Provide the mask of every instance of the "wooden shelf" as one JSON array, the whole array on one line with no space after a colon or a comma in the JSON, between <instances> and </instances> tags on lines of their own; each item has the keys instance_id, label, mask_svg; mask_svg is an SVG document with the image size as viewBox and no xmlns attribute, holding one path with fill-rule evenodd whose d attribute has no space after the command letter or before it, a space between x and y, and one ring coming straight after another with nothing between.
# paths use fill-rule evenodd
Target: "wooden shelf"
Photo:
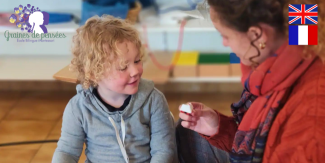
<instances>
[{"instance_id":1,"label":"wooden shelf","mask_svg":"<svg viewBox=\"0 0 325 163\"><path fill-rule=\"evenodd\" d=\"M171 78L167 81L170 82L240 82L241 78L242 77L178 77L176 78Z\"/></svg>"},{"instance_id":2,"label":"wooden shelf","mask_svg":"<svg viewBox=\"0 0 325 163\"><path fill-rule=\"evenodd\" d=\"M160 69L154 64L150 58L147 58L143 65L144 69L144 74L143 72L142 78L148 79L153 81L158 84L163 84L167 82L240 82L240 76L236 77L169 77L169 71L161 69ZM76 83L77 81L76 75L69 71L68 65L52 76L58 80L66 82ZM167 66L171 63L173 54L172 53L160 52L155 52L155 56L161 65Z\"/></svg>"},{"instance_id":3,"label":"wooden shelf","mask_svg":"<svg viewBox=\"0 0 325 163\"><path fill-rule=\"evenodd\" d=\"M0 80L11 80L34 81L45 81L45 80L49 81L53 80L53 74L57 72L68 64L72 58L68 56L0 56Z\"/></svg>"},{"instance_id":4,"label":"wooden shelf","mask_svg":"<svg viewBox=\"0 0 325 163\"><path fill-rule=\"evenodd\" d=\"M70 72L68 67L71 57L63 56L0 56L0 80L16 80L27 81L32 80L45 81L45 80L49 81L58 80L71 83L77 83L76 75ZM240 77L186 77L170 77L169 71L159 69L151 60L150 58L147 58L144 64L144 73L142 77L153 81L158 84L163 84L167 82L240 82ZM172 54L161 53L155 52L155 56L160 63L161 64L166 66L170 64L172 58Z\"/></svg>"},{"instance_id":5,"label":"wooden shelf","mask_svg":"<svg viewBox=\"0 0 325 163\"><path fill-rule=\"evenodd\" d=\"M150 58L147 58L143 64L144 72L142 76L142 78L146 79L151 80L158 84L163 84L167 82L169 78L169 71L160 69L154 64ZM77 75L69 71L69 66L67 66L62 69L56 73L54 74L53 78L54 78L61 81L73 83L77 83ZM171 53L159 52L155 52L155 56L159 63L163 65L168 65L171 63L173 55Z\"/></svg>"},{"instance_id":6,"label":"wooden shelf","mask_svg":"<svg viewBox=\"0 0 325 163\"><path fill-rule=\"evenodd\" d=\"M65 67L53 75L53 77L54 79L66 82L73 83L77 83L77 76L76 74L71 72L70 70L69 72L69 65Z\"/></svg>"}]
</instances>

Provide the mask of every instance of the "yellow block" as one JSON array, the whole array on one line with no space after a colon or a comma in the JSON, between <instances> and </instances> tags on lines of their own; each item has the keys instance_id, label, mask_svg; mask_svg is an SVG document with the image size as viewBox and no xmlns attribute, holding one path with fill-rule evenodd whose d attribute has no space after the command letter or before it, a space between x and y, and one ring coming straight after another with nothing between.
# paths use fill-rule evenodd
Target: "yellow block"
<instances>
[{"instance_id":1,"label":"yellow block","mask_svg":"<svg viewBox=\"0 0 325 163\"><path fill-rule=\"evenodd\" d=\"M197 51L190 51L186 52L181 52L179 55L179 57L175 65L177 66L178 65L193 65L193 66L197 65L198 60L199 56L199 52ZM175 52L173 56L173 63L175 63L175 62L177 58L176 59L177 52Z\"/></svg>"}]
</instances>

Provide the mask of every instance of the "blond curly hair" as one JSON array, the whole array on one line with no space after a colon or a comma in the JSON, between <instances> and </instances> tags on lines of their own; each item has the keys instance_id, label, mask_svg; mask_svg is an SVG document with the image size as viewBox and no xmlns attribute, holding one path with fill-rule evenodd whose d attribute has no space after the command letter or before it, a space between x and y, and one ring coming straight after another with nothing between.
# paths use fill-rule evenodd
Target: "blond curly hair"
<instances>
[{"instance_id":1,"label":"blond curly hair","mask_svg":"<svg viewBox=\"0 0 325 163\"><path fill-rule=\"evenodd\" d=\"M140 57L142 59L144 55L143 46L139 37L138 31L126 20L119 19L109 15L103 15L102 17L94 16L88 19L85 24L77 29L75 34L73 38L73 46L72 48L73 58L70 65L70 70L76 72L78 75L78 80L82 85L84 89L88 89L91 86L97 86L99 81L103 78L104 74L111 70L118 60L120 61L119 66L124 66L120 64L124 63L121 58L121 54L117 48L116 44L125 41L129 41L135 44L139 51Z\"/></svg>"}]
</instances>

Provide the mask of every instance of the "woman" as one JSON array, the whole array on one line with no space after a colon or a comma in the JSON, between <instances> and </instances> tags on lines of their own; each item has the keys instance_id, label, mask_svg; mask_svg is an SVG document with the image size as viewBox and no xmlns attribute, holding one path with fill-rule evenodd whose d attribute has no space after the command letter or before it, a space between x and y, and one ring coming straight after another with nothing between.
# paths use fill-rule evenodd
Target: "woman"
<instances>
[{"instance_id":1,"label":"woman","mask_svg":"<svg viewBox=\"0 0 325 163\"><path fill-rule=\"evenodd\" d=\"M324 17L325 5L323 0L207 0L210 7L210 16L215 28L222 34L224 46L229 46L236 55L241 59L242 81L244 88L240 101L231 105L233 116L229 117L223 115L203 104L195 102L190 102L194 108L194 113L189 115L182 113L178 114L181 120L177 127L178 146L180 162L190 163L195 162L209 163L218 162L246 162L262 163L325 162L325 120L324 116L325 110L325 66L323 62L325 58L325 34ZM288 45L288 4L318 4L318 45L312 46L304 46Z\"/></svg>"}]
</instances>

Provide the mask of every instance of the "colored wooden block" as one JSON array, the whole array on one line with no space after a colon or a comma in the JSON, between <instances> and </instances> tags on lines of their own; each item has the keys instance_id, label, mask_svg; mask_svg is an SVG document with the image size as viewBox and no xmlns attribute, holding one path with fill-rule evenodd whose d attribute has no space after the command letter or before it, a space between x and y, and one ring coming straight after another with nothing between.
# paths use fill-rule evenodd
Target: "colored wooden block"
<instances>
[{"instance_id":1,"label":"colored wooden block","mask_svg":"<svg viewBox=\"0 0 325 163\"><path fill-rule=\"evenodd\" d=\"M198 76L201 77L229 77L230 75L230 65L228 64L200 64L202 65L198 65Z\"/></svg>"},{"instance_id":2,"label":"colored wooden block","mask_svg":"<svg viewBox=\"0 0 325 163\"><path fill-rule=\"evenodd\" d=\"M196 77L198 76L197 67L198 66L189 66L177 65L179 66L175 66L173 72L173 77Z\"/></svg>"},{"instance_id":3,"label":"colored wooden block","mask_svg":"<svg viewBox=\"0 0 325 163\"><path fill-rule=\"evenodd\" d=\"M231 73L230 71L231 75L231 76L236 77L238 77L242 75L241 71L241 67L240 64L230 64Z\"/></svg>"},{"instance_id":4,"label":"colored wooden block","mask_svg":"<svg viewBox=\"0 0 325 163\"><path fill-rule=\"evenodd\" d=\"M197 75L197 66L199 54L199 52L195 51L188 51L186 52L181 52L177 62L176 61L177 57L176 59L177 52L174 53L173 62L175 64L173 72L173 76L176 77L196 77Z\"/></svg>"},{"instance_id":5,"label":"colored wooden block","mask_svg":"<svg viewBox=\"0 0 325 163\"><path fill-rule=\"evenodd\" d=\"M188 66L190 65L194 66L197 65L198 62L199 52L195 51L190 51L186 52L181 52L179 57L175 65L184 65ZM175 63L177 52L175 52L174 55L173 59L173 63Z\"/></svg>"},{"instance_id":6,"label":"colored wooden block","mask_svg":"<svg viewBox=\"0 0 325 163\"><path fill-rule=\"evenodd\" d=\"M230 61L229 54L223 53L202 53L199 55L198 68L198 75L201 77L226 77L230 76L230 67L229 63Z\"/></svg>"},{"instance_id":7,"label":"colored wooden block","mask_svg":"<svg viewBox=\"0 0 325 163\"><path fill-rule=\"evenodd\" d=\"M230 62L230 58L229 54L223 53L201 53L199 56L198 64L229 64Z\"/></svg>"},{"instance_id":8,"label":"colored wooden block","mask_svg":"<svg viewBox=\"0 0 325 163\"><path fill-rule=\"evenodd\" d=\"M237 56L235 53L230 53L230 63L233 64L239 64L240 62L240 58L238 57Z\"/></svg>"}]
</instances>

